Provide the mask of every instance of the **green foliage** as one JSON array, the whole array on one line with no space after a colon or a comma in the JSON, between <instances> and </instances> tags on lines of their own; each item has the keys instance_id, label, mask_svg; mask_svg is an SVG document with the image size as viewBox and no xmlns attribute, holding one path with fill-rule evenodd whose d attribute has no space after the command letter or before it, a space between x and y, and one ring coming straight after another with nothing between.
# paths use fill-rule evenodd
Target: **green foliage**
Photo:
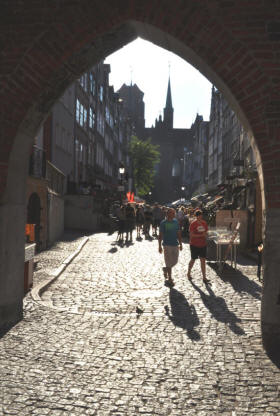
<instances>
[{"instance_id":1,"label":"green foliage","mask_svg":"<svg viewBox=\"0 0 280 416\"><path fill-rule=\"evenodd\" d=\"M129 153L132 160L133 167L133 171L135 186L139 195L142 196L146 195L152 188L154 183L155 170L155 166L160 160L160 153L158 150L159 146L151 144L151 139L144 141L140 139L136 136L132 136L130 143Z\"/></svg>"}]
</instances>

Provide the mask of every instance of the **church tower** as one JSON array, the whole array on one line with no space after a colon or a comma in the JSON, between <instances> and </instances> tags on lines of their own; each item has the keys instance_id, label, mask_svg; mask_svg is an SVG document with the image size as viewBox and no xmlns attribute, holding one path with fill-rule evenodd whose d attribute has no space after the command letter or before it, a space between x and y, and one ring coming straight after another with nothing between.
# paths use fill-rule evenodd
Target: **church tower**
<instances>
[{"instance_id":1,"label":"church tower","mask_svg":"<svg viewBox=\"0 0 280 416\"><path fill-rule=\"evenodd\" d=\"M164 124L167 129L173 129L173 113L174 111L172 105L171 89L170 82L170 75L169 77L168 84L166 101L166 105L164 109Z\"/></svg>"}]
</instances>

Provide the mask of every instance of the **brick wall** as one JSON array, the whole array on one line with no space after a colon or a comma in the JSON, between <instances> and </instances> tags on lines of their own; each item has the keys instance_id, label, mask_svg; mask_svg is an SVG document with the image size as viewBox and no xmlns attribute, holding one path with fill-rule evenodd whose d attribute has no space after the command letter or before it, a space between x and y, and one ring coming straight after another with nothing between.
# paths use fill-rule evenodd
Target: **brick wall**
<instances>
[{"instance_id":1,"label":"brick wall","mask_svg":"<svg viewBox=\"0 0 280 416\"><path fill-rule=\"evenodd\" d=\"M1 148L1 162L6 164L14 137L20 127L32 108L42 113L42 119L47 115L52 105L68 85L88 66L122 45L138 34L148 36L153 41L152 33L146 25L150 25L169 35L192 50L200 60L199 69L209 75L218 88L223 89L228 100L251 127L262 155L268 207L280 208L280 165L280 87L279 43L280 39L280 3L272 0L268 5L260 0L240 2L210 0L206 2L201 0L165 2L154 0L113 2L108 0L95 2L74 0L66 4L53 2L46 7L43 1L24 3L12 0L6 3L2 10L6 23L1 29L1 79L0 108L2 133ZM3 192L8 167L1 165L0 193ZM165 44L162 36L161 46L170 46L170 42ZM138 27L127 21L139 21ZM192 57L188 57L192 64Z\"/></svg>"},{"instance_id":2,"label":"brick wall","mask_svg":"<svg viewBox=\"0 0 280 416\"><path fill-rule=\"evenodd\" d=\"M17 217L24 202L24 176L28 172L22 160L28 161L28 146L24 146L24 142L32 142L40 125L47 117L53 105L66 88L88 68L136 37L141 36L178 54L196 67L216 85L255 140L256 161L259 171L264 213L265 249L265 281L262 305L262 328L266 347L271 351L280 351L279 295L280 283L275 277L279 269L280 233L279 221L280 215L280 11L280 2L276 0L265 1L261 0L176 0L170 1L148 0L125 0L117 2L112 0L72 0L68 2L58 2L5 0L1 5L1 26L0 43L1 47L0 86L0 210L7 215L6 222L17 233L17 227L22 227L23 219ZM0 265L2 275L9 273L9 281L14 280L14 293L11 288L8 297L5 291L5 281L0 288L0 326L18 318L21 312L21 292L16 288L23 251L21 240L9 242L18 252L18 264L13 255L7 257L5 247L0 250L0 257L5 262ZM6 226L0 222L0 233L6 242Z\"/></svg>"}]
</instances>

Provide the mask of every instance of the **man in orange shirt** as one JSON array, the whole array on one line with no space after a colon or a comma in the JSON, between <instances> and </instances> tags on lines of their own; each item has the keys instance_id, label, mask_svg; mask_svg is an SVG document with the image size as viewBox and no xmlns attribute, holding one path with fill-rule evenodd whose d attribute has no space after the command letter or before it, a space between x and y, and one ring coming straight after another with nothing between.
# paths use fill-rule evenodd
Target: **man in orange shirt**
<instances>
[{"instance_id":1,"label":"man in orange shirt","mask_svg":"<svg viewBox=\"0 0 280 416\"><path fill-rule=\"evenodd\" d=\"M199 209L195 213L196 219L191 223L189 228L190 240L191 259L188 266L188 271L187 276L189 280L192 280L191 271L196 259L200 258L201 269L203 278L203 283L207 284L211 282L206 278L206 256L207 242L206 237L207 239L208 226L206 222L202 218L202 213Z\"/></svg>"}]
</instances>

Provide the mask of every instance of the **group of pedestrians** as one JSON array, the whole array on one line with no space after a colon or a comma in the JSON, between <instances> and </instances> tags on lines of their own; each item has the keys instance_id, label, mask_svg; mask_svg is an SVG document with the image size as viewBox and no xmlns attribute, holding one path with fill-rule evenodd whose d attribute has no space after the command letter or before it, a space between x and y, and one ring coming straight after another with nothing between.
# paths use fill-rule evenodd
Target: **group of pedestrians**
<instances>
[{"instance_id":1,"label":"group of pedestrians","mask_svg":"<svg viewBox=\"0 0 280 416\"><path fill-rule=\"evenodd\" d=\"M204 284L209 284L210 282L206 277L206 260L207 238L208 226L206 222L203 218L202 211L198 209L190 211L184 207L180 207L176 210L172 208L161 206L157 203L153 205L145 204L135 204L127 203L127 204L115 206L114 215L117 221L118 236L117 239L120 242L132 242L133 231L136 227L137 239L142 239L141 234L147 239L154 237L158 238L159 249L159 253L164 253L165 266L163 268L163 272L166 285L171 287L175 284L172 278L172 268L177 264L179 257L179 251L183 250L182 241L182 235L189 234L189 238L191 257L188 266L187 278L191 281L192 277L191 272L196 259L200 259L201 270Z\"/></svg>"},{"instance_id":2,"label":"group of pedestrians","mask_svg":"<svg viewBox=\"0 0 280 416\"><path fill-rule=\"evenodd\" d=\"M146 239L148 239L158 235L159 226L161 222L165 217L167 208L160 206L157 202L153 205L145 204L136 204L128 203L121 205L116 205L113 211L113 215L117 223L118 241L132 242L132 233L134 229L136 229L137 239L141 239L143 234Z\"/></svg>"},{"instance_id":3,"label":"group of pedestrians","mask_svg":"<svg viewBox=\"0 0 280 416\"><path fill-rule=\"evenodd\" d=\"M165 279L165 284L173 288L175 284L172 278L172 268L177 264L179 256L179 250L181 251L183 247L182 244L182 233L180 225L178 221L175 217L176 213L173 208L168 208L166 219L161 222L160 227L160 232L158 241L159 245L159 253L164 252L165 267L163 267L163 271ZM207 238L208 227L206 221L203 220L201 209L194 212L195 218L190 222L189 231L189 238L191 255L191 259L188 265L188 269L187 276L190 281L192 280L191 272L196 259L200 258L201 270L204 284L209 284L210 282L206 277L206 260Z\"/></svg>"}]
</instances>

